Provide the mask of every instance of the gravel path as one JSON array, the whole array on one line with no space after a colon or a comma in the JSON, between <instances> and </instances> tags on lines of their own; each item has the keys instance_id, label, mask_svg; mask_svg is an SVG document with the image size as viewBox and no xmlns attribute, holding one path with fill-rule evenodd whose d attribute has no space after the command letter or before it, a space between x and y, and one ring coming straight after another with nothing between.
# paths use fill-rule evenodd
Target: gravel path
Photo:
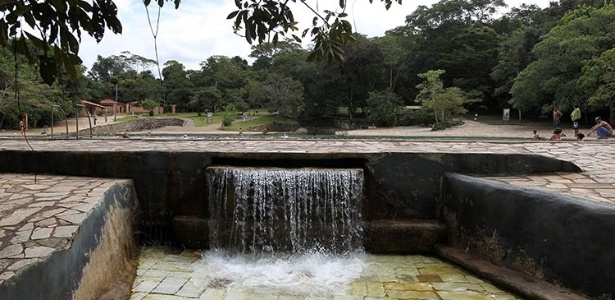
<instances>
[{"instance_id":1,"label":"gravel path","mask_svg":"<svg viewBox=\"0 0 615 300\"><path fill-rule=\"evenodd\" d=\"M524 125L514 125L510 124L494 125L490 125L470 120L466 120L465 124L444 130L432 131L430 127L410 126L403 126L388 128L383 128L352 130L345 132L341 131L337 133L352 136L413 136L456 137L498 137L531 138L533 135L532 130L538 130L541 136L546 138L551 135L552 130L549 124L540 127ZM217 133L224 134L228 134L233 132L224 131L220 130L220 124L212 124L204 126L196 127L192 120L187 120L186 126L180 127L170 126L152 130L155 133L202 133L213 134ZM260 134L260 132L244 132L247 134ZM573 135L572 130L570 130L569 135Z\"/></svg>"}]
</instances>

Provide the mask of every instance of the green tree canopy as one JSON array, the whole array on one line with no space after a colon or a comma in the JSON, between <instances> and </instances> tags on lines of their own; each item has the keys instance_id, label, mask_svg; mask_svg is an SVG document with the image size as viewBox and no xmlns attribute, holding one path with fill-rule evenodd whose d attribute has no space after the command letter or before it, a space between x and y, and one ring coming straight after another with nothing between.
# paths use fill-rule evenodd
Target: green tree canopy
<instances>
[{"instance_id":1,"label":"green tree canopy","mask_svg":"<svg viewBox=\"0 0 615 300\"><path fill-rule=\"evenodd\" d=\"M7 47L11 44L19 53L25 55L33 61L38 61L41 76L48 85L55 81L59 69L64 68L72 78L76 78L77 72L76 66L82 62L79 56L79 45L82 33L86 33L98 41L102 40L107 29L117 34L122 32L122 27L115 2L111 0L67 0L47 1L10 0L0 3L0 46ZM310 58L314 59L343 60L344 53L342 48L344 44L354 41L352 24L346 20L347 1L338 1L340 12L325 9L322 13L305 1L289 0L269 0L263 1L235 0L237 10L230 12L226 19L233 19L235 32L243 34L247 42L259 44L270 42L277 43L280 38L289 35L297 41L309 36L314 44ZM299 30L290 5L295 4L306 6L314 12L314 18L310 27L302 31L301 38L294 33ZM156 4L162 8L166 2L173 2L177 9L182 0L156 0ZM34 46L45 54L37 57L26 40L31 41ZM381 0L389 10L394 1L401 4L401 0ZM27 27L35 28L39 35L30 33ZM151 4L151 0L142 1L146 7Z\"/></svg>"},{"instance_id":2,"label":"green tree canopy","mask_svg":"<svg viewBox=\"0 0 615 300\"><path fill-rule=\"evenodd\" d=\"M610 50L615 43L615 6L607 6L602 8L583 7L566 14L564 18L536 44L533 50L536 60L531 63L520 73L511 89L512 98L510 102L514 107L523 110L527 110L537 106L543 106L543 112L548 111L550 107L557 106L564 111L569 110L574 106L586 102L589 97L588 91L579 84L579 79L582 74L582 68L585 63L597 58L605 51Z\"/></svg>"}]
</instances>

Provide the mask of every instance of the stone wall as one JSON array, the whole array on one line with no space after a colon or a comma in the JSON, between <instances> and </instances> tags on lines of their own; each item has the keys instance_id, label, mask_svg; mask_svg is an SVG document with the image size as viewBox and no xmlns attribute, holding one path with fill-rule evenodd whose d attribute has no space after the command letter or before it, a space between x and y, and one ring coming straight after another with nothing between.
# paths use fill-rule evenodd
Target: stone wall
<instances>
[{"instance_id":1,"label":"stone wall","mask_svg":"<svg viewBox=\"0 0 615 300\"><path fill-rule=\"evenodd\" d=\"M163 118L159 119L155 118L135 118L134 120L106 125L103 125L92 127L92 135L108 135L121 134L127 132L139 132L146 131L168 126L184 126L186 122L185 120L178 118ZM90 128L79 130L80 135L90 135Z\"/></svg>"}]
</instances>

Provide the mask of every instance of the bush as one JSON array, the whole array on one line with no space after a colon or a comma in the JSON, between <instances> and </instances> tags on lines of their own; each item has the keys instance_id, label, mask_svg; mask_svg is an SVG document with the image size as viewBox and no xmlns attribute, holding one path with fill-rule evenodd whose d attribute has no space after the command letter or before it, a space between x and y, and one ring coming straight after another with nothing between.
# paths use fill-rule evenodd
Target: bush
<instances>
[{"instance_id":1,"label":"bush","mask_svg":"<svg viewBox=\"0 0 615 300\"><path fill-rule=\"evenodd\" d=\"M395 125L397 120L396 115L397 106L400 101L399 97L393 93L388 91L379 91L375 92L370 92L367 100L368 112L367 117L370 124L378 126L390 127Z\"/></svg>"},{"instance_id":2,"label":"bush","mask_svg":"<svg viewBox=\"0 0 615 300\"><path fill-rule=\"evenodd\" d=\"M332 128L312 127L307 127L308 135L335 135L336 131L337 130Z\"/></svg>"},{"instance_id":3,"label":"bush","mask_svg":"<svg viewBox=\"0 0 615 300\"><path fill-rule=\"evenodd\" d=\"M432 126L432 131L444 130L444 129L456 126L462 125L465 123L460 119L449 119L444 122L441 122L434 124L433 128Z\"/></svg>"},{"instance_id":4,"label":"bush","mask_svg":"<svg viewBox=\"0 0 615 300\"><path fill-rule=\"evenodd\" d=\"M229 104L225 107L222 124L224 127L231 126L233 122L236 118L238 111L234 105L233 104Z\"/></svg>"},{"instance_id":5,"label":"bush","mask_svg":"<svg viewBox=\"0 0 615 300\"><path fill-rule=\"evenodd\" d=\"M428 114L425 110L422 109L418 110L407 110L397 115L397 126L412 126L416 125L421 126L428 126L436 122L433 115Z\"/></svg>"}]
</instances>

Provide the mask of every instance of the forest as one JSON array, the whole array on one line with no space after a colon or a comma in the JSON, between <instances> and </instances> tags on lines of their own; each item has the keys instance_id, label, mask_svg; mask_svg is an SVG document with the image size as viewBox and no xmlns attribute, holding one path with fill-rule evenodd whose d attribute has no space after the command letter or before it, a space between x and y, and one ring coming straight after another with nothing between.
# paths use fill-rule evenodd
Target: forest
<instances>
[{"instance_id":1,"label":"forest","mask_svg":"<svg viewBox=\"0 0 615 300\"><path fill-rule=\"evenodd\" d=\"M199 70L187 70L182 62L173 60L159 63L154 59L127 52L108 57L99 56L90 69L79 65L76 77L59 68L51 85L42 71L45 60L34 60L17 52L9 43L0 48L0 129L16 129L22 113L28 113L30 126L39 127L49 124L51 105L61 106L65 111L74 113L76 103L82 100L97 103L106 98L125 103L136 101L161 104L168 112L173 104L178 112L219 113L231 104L240 112L253 108L262 108L302 123L324 124L332 118L343 118L354 124L370 123L379 126L444 123L461 114L497 114L510 107L513 120L537 119L546 116L555 105L567 116L575 107L579 107L588 121L598 114L613 121L615 84L615 8L609 1L563 0L542 8L532 5L508 8L502 0L442 0L430 6L420 6L406 18L405 25L388 30L384 36L369 38L359 33L353 33L354 42L331 45L344 55L342 60L314 59L314 49L305 49L294 39L286 37L271 43L265 41L253 46L250 58L218 56L203 57ZM403 109L410 106L423 106L420 112Z\"/></svg>"}]
</instances>

